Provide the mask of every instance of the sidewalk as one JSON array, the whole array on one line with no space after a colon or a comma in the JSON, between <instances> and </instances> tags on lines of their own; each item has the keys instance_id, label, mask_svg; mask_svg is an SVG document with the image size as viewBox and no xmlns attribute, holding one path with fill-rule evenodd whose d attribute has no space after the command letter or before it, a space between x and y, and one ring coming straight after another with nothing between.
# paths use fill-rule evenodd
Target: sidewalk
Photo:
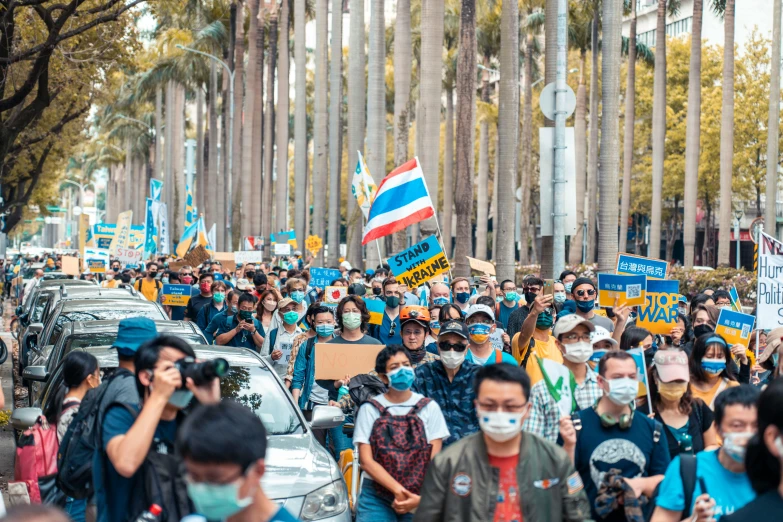
<instances>
[{"instance_id":1,"label":"sidewalk","mask_svg":"<svg viewBox=\"0 0 783 522\"><path fill-rule=\"evenodd\" d=\"M5 496L8 486L8 482L13 480L13 472L15 452L15 443L13 437L13 431L10 424L0 428L0 489ZM0 337L5 342L9 352L7 360L0 368L0 382L2 382L2 392L5 399L5 410L13 410L12 375L12 358L11 353L13 350L15 342L7 328L8 319L4 313L0 319ZM7 302L6 308L10 307L10 302Z\"/></svg>"}]
</instances>

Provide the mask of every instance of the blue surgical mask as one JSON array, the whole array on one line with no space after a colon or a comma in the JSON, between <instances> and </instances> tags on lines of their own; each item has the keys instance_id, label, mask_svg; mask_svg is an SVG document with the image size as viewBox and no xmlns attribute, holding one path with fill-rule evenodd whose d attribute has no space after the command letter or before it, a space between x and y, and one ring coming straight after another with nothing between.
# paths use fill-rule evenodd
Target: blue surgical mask
<instances>
[{"instance_id":1,"label":"blue surgical mask","mask_svg":"<svg viewBox=\"0 0 783 522\"><path fill-rule=\"evenodd\" d=\"M555 292L554 295L554 299L555 303L560 304L564 303L566 300L566 293L564 292Z\"/></svg>"},{"instance_id":2,"label":"blue surgical mask","mask_svg":"<svg viewBox=\"0 0 783 522\"><path fill-rule=\"evenodd\" d=\"M458 292L455 297L456 297L457 302L464 304L468 302L470 298L470 293L468 292Z\"/></svg>"},{"instance_id":3,"label":"blue surgical mask","mask_svg":"<svg viewBox=\"0 0 783 522\"><path fill-rule=\"evenodd\" d=\"M315 327L316 332L319 337L329 337L333 335L334 331L334 324L322 324Z\"/></svg>"},{"instance_id":4,"label":"blue surgical mask","mask_svg":"<svg viewBox=\"0 0 783 522\"><path fill-rule=\"evenodd\" d=\"M726 368L726 361L723 359L705 359L707 358L701 360L701 366L705 372L711 375L718 375L723 372Z\"/></svg>"},{"instance_id":5,"label":"blue surgical mask","mask_svg":"<svg viewBox=\"0 0 783 522\"><path fill-rule=\"evenodd\" d=\"M504 296L507 301L515 302L519 300L519 297L516 291L511 291L509 292L505 292L505 296Z\"/></svg>"},{"instance_id":6,"label":"blue surgical mask","mask_svg":"<svg viewBox=\"0 0 783 522\"><path fill-rule=\"evenodd\" d=\"M169 278L164 276L164 277L161 278L161 282L164 284L168 284L169 282Z\"/></svg>"},{"instance_id":7,"label":"blue surgical mask","mask_svg":"<svg viewBox=\"0 0 783 522\"><path fill-rule=\"evenodd\" d=\"M390 386L396 390L401 391L406 391L410 389L415 379L415 374L413 368L408 366L402 366L387 374L387 376L390 382Z\"/></svg>"},{"instance_id":8,"label":"blue surgical mask","mask_svg":"<svg viewBox=\"0 0 783 522\"><path fill-rule=\"evenodd\" d=\"M449 303L449 298L447 297L440 296L438 297L433 298L432 303L433 301L433 305L439 306L443 306Z\"/></svg>"},{"instance_id":9,"label":"blue surgical mask","mask_svg":"<svg viewBox=\"0 0 783 522\"><path fill-rule=\"evenodd\" d=\"M238 312L238 307L236 306L231 306L231 310L232 314L237 314Z\"/></svg>"},{"instance_id":10,"label":"blue surgical mask","mask_svg":"<svg viewBox=\"0 0 783 522\"><path fill-rule=\"evenodd\" d=\"M193 502L196 512L211 520L224 520L238 513L252 504L252 497L238 499L240 484L236 482L224 484L192 483L188 481L187 486L188 495Z\"/></svg>"},{"instance_id":11,"label":"blue surgical mask","mask_svg":"<svg viewBox=\"0 0 783 522\"><path fill-rule=\"evenodd\" d=\"M188 406L193 397L193 393L188 390L176 390L168 400L168 404L175 407L179 409L183 409Z\"/></svg>"},{"instance_id":12,"label":"blue surgical mask","mask_svg":"<svg viewBox=\"0 0 783 522\"><path fill-rule=\"evenodd\" d=\"M297 312L292 310L292 311L285 312L283 315L283 320L286 324L290 325L294 325L298 322L299 318L298 314Z\"/></svg>"},{"instance_id":13,"label":"blue surgical mask","mask_svg":"<svg viewBox=\"0 0 783 522\"><path fill-rule=\"evenodd\" d=\"M573 285L573 282L567 282L569 283L564 283L565 290L567 293L571 293Z\"/></svg>"},{"instance_id":14,"label":"blue surgical mask","mask_svg":"<svg viewBox=\"0 0 783 522\"><path fill-rule=\"evenodd\" d=\"M594 310L595 300L581 301L576 301L576 306L578 310L584 313L587 313Z\"/></svg>"},{"instance_id":15,"label":"blue surgical mask","mask_svg":"<svg viewBox=\"0 0 783 522\"><path fill-rule=\"evenodd\" d=\"M292 299L298 304L302 302L304 300L305 294L303 291L292 291L290 295L291 299Z\"/></svg>"}]
</instances>

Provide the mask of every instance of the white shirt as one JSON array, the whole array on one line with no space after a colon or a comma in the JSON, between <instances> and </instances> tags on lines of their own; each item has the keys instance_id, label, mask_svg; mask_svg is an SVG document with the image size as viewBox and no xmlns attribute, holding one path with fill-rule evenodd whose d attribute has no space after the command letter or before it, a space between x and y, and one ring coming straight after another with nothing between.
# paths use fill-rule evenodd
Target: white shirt
<instances>
[{"instance_id":1,"label":"white shirt","mask_svg":"<svg viewBox=\"0 0 783 522\"><path fill-rule=\"evenodd\" d=\"M450 434L441 410L438 404L433 400L424 407L418 414L419 418L423 421L428 443L434 440L447 438ZM361 407L356 419L353 440L354 444L360 443L368 444L374 423L380 417L380 413L376 407L366 402ZM382 394L373 398L385 407L390 409L391 415L406 415L424 396L414 392L407 401L397 404L392 403Z\"/></svg>"},{"instance_id":2,"label":"white shirt","mask_svg":"<svg viewBox=\"0 0 783 522\"><path fill-rule=\"evenodd\" d=\"M32 279L28 281L24 288L24 292L25 302L30 295L32 295L32 291L37 285L41 279L33 277Z\"/></svg>"},{"instance_id":3,"label":"white shirt","mask_svg":"<svg viewBox=\"0 0 783 522\"><path fill-rule=\"evenodd\" d=\"M291 356L293 340L303 332L299 327L295 328L294 332L290 333L281 326L277 332L274 346L270 346L270 339L271 335L267 335L264 341L261 352L262 355L269 355L272 351L279 350L284 352L280 359L271 361L276 372L281 378L285 377Z\"/></svg>"}]
</instances>

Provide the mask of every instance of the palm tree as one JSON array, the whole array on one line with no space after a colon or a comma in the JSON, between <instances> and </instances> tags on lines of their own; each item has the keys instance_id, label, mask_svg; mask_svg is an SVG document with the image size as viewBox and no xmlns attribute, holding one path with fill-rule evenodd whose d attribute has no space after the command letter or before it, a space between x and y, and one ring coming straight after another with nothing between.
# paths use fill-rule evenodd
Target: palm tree
<instances>
[{"instance_id":1,"label":"palm tree","mask_svg":"<svg viewBox=\"0 0 783 522\"><path fill-rule=\"evenodd\" d=\"M329 175L328 168L329 164L328 157L329 145L327 141L328 121L328 0L316 0L316 16L315 20L316 30L315 64L314 137L314 153L312 179L312 189L313 221L311 230L313 234L323 238L325 226L327 189ZM321 249L316 261L319 266L323 266L323 249Z\"/></svg>"},{"instance_id":2,"label":"palm tree","mask_svg":"<svg viewBox=\"0 0 783 522\"><path fill-rule=\"evenodd\" d=\"M201 190L210 191L217 188L221 175L218 171L218 123L217 102L218 76L217 65L214 60L210 60L210 76L207 107L208 119L208 129L207 138L208 142L207 163L205 182ZM215 193L205 194L204 213L212 221L216 223L216 241L220 244L217 238L221 237L224 220L218 208L221 197L215 198ZM223 193L217 190L217 194Z\"/></svg>"},{"instance_id":3,"label":"palm tree","mask_svg":"<svg viewBox=\"0 0 783 522\"><path fill-rule=\"evenodd\" d=\"M494 233L494 241L497 245L497 273L500 279L515 279L514 230L515 200L514 194L516 182L519 122L519 60L518 56L519 42L519 4L514 1L507 1L502 4L500 47L500 74L498 120L498 164L496 169L495 188L497 203L493 225Z\"/></svg>"},{"instance_id":4,"label":"palm tree","mask_svg":"<svg viewBox=\"0 0 783 522\"><path fill-rule=\"evenodd\" d=\"M600 193L599 222L602 232L599 239L598 271L614 270L618 244L617 230L618 210L618 184L617 173L619 169L619 99L621 54L622 0L603 0L602 90L603 109L602 114L599 183Z\"/></svg>"},{"instance_id":5,"label":"palm tree","mask_svg":"<svg viewBox=\"0 0 783 522\"><path fill-rule=\"evenodd\" d=\"M444 27L445 63L442 89L446 91L446 115L444 145L444 158L441 223L442 233L442 240L447 257L452 255L452 223L454 200L454 93L456 86L456 69L457 47L459 35L459 14L458 5L454 0L450 0L449 6L445 9ZM421 95L417 106L417 144L423 137L423 120L420 108L422 104ZM422 153L416 152L421 157ZM421 64L418 70L422 70Z\"/></svg>"},{"instance_id":6,"label":"palm tree","mask_svg":"<svg viewBox=\"0 0 783 522\"><path fill-rule=\"evenodd\" d=\"M776 205L771 203L776 201L778 180L779 148L780 95L781 51L781 0L774 0L773 9L773 20L771 70L767 147L767 158L766 193L765 221L769 235L777 236L776 213Z\"/></svg>"},{"instance_id":7,"label":"palm tree","mask_svg":"<svg viewBox=\"0 0 783 522\"><path fill-rule=\"evenodd\" d=\"M332 21L330 79L329 142L330 175L329 186L328 241L329 254L327 262L328 266L337 266L340 254L340 229L341 221L340 216L341 190L340 186L341 176L342 144L342 24L343 0L332 0Z\"/></svg>"},{"instance_id":8,"label":"palm tree","mask_svg":"<svg viewBox=\"0 0 783 522\"><path fill-rule=\"evenodd\" d=\"M649 256L657 258L660 254L662 189L665 157L666 109L666 36L665 27L667 7L666 0L658 0L656 34L656 51L654 81L652 145L652 191ZM685 209L685 223L688 219L688 206L686 202ZM688 183L686 174L685 197L687 202ZM695 203L694 201L692 218L695 226ZM689 250L686 245L685 251L686 264ZM686 226L685 240L687 246L688 235Z\"/></svg>"},{"instance_id":9,"label":"palm tree","mask_svg":"<svg viewBox=\"0 0 783 522\"><path fill-rule=\"evenodd\" d=\"M277 27L278 19L277 6L273 5L270 9L269 28L269 58L267 66L267 76L265 122L264 132L262 197L263 201L261 211L261 234L264 239L265 250L269 246L272 224L273 187L272 183L274 162L275 116L274 97L275 73L277 49Z\"/></svg>"},{"instance_id":10,"label":"palm tree","mask_svg":"<svg viewBox=\"0 0 783 522\"><path fill-rule=\"evenodd\" d=\"M243 151L243 122L242 111L244 95L243 89L245 44L244 43L244 6L242 1L237 2L234 52L235 56L235 78L234 101L235 112L233 136L233 144L232 185L233 199L231 203L232 245L240 246L241 229L240 212L243 192L251 190L245 185L242 167ZM251 132L249 125L246 131ZM249 118L251 113L247 112Z\"/></svg>"},{"instance_id":11,"label":"palm tree","mask_svg":"<svg viewBox=\"0 0 783 522\"><path fill-rule=\"evenodd\" d=\"M456 242L455 259L457 275L466 276L471 273L466 257L473 253L472 242L468 238L472 238L473 192L473 168L474 158L473 147L475 130L474 121L476 70L476 39L475 0L461 0L459 51L457 69L457 94L458 98L456 140L456 172L455 203L457 215L457 237L463 239Z\"/></svg>"},{"instance_id":12,"label":"palm tree","mask_svg":"<svg viewBox=\"0 0 783 522\"><path fill-rule=\"evenodd\" d=\"M524 265L529 264L528 249L528 241L535 241L535 235L529 235L530 201L530 189L532 174L532 163L531 159L532 149L532 92L534 56L533 50L536 44L534 29L530 23L530 17L528 17L527 26L525 30L524 69L523 80L523 104L520 141L520 190L522 197L520 215L520 263Z\"/></svg>"},{"instance_id":13,"label":"palm tree","mask_svg":"<svg viewBox=\"0 0 783 522\"><path fill-rule=\"evenodd\" d=\"M439 147L442 80L445 4L443 0L424 0L421 9L421 29L420 71L428 71L420 76L419 86L420 110L421 114L417 114L417 133L421 132L422 150L417 152L429 191L437 190L438 180ZM421 236L425 236L434 233L436 227L432 219L420 223Z\"/></svg>"},{"instance_id":14,"label":"palm tree","mask_svg":"<svg viewBox=\"0 0 783 522\"><path fill-rule=\"evenodd\" d=\"M265 25L260 17L265 16L259 0L255 15L257 31L255 40L249 40L249 45L254 46L255 50L256 69L252 81L254 85L254 95L252 119L253 145L251 175L252 192L248 210L250 226L250 235L256 236L261 231L262 213L258 206L262 203L263 193L263 156L264 134L264 94L263 90ZM247 81L251 81L250 76Z\"/></svg>"},{"instance_id":15,"label":"palm tree","mask_svg":"<svg viewBox=\"0 0 783 522\"><path fill-rule=\"evenodd\" d=\"M385 41L384 0L372 0L369 35L367 117L367 162L370 172L377 184L385 177L386 139L385 76ZM377 257L377 249L368 248L366 256L368 266L374 267L381 261Z\"/></svg>"},{"instance_id":16,"label":"palm tree","mask_svg":"<svg viewBox=\"0 0 783 522\"><path fill-rule=\"evenodd\" d=\"M306 203L307 195L307 146L306 85L305 9L306 0L294 0L294 35L295 39L294 52L294 58L296 66L295 87L296 97L294 119L294 152L295 184L294 213L295 233L300 242L304 240L308 207Z\"/></svg>"},{"instance_id":17,"label":"palm tree","mask_svg":"<svg viewBox=\"0 0 783 522\"><path fill-rule=\"evenodd\" d=\"M358 162L357 152L363 152L365 143L365 43L364 0L350 0L350 42L349 67L347 79L348 96L351 101L347 106L348 110L348 146L349 172L353 172ZM361 243L363 219L351 191L349 181L348 185L346 217L346 227L348 231L347 259L356 266L362 266L362 247Z\"/></svg>"},{"instance_id":18,"label":"palm tree","mask_svg":"<svg viewBox=\"0 0 783 522\"><path fill-rule=\"evenodd\" d=\"M247 65L246 70L244 116L239 119L244 121L242 137L242 169L241 181L238 185L240 206L240 237L255 235L252 216L255 212L256 206L260 200L254 200L254 171L257 164L255 151L259 150L260 138L256 133L256 115L261 107L256 106L257 74L258 69L256 40L258 35L258 10L259 0L248 0L249 24L247 36L248 40ZM242 86L242 77L237 75L237 80Z\"/></svg>"},{"instance_id":19,"label":"palm tree","mask_svg":"<svg viewBox=\"0 0 783 522\"><path fill-rule=\"evenodd\" d=\"M635 121L635 81L636 49L637 5L636 0L630 0L631 7L628 52L625 104L625 116L623 162L623 178L621 202L619 242L619 252L625 252L627 248L627 232L630 204L630 196L631 174L633 159L634 127Z\"/></svg>"},{"instance_id":20,"label":"palm tree","mask_svg":"<svg viewBox=\"0 0 783 522\"><path fill-rule=\"evenodd\" d=\"M279 59L278 68L276 136L277 164L276 168L277 176L275 206L276 208L274 230L288 230L288 224L286 219L288 203L288 186L289 182L288 161L289 133L289 110L290 106L289 99L289 38L290 34L289 19L289 0L281 0L279 20L279 37L278 46ZM265 256L269 253L269 238L266 239Z\"/></svg>"},{"instance_id":21,"label":"palm tree","mask_svg":"<svg viewBox=\"0 0 783 522\"><path fill-rule=\"evenodd\" d=\"M394 150L395 166L401 165L408 160L408 128L410 104L412 58L413 53L411 37L411 11L410 0L398 0L395 24L394 43ZM399 252L407 247L406 230L394 234L393 252Z\"/></svg>"},{"instance_id":22,"label":"palm tree","mask_svg":"<svg viewBox=\"0 0 783 522\"><path fill-rule=\"evenodd\" d=\"M721 131L720 148L720 196L718 265L728 265L730 260L730 236L732 208L731 204L734 136L734 40L735 18L735 0L726 0L724 15L724 45L722 95ZM739 249L736 254L738 260L740 255Z\"/></svg>"},{"instance_id":23,"label":"palm tree","mask_svg":"<svg viewBox=\"0 0 783 522\"><path fill-rule=\"evenodd\" d=\"M598 184L599 124L599 114L598 110L599 98L598 86L599 54L598 36L600 21L600 13L597 2L593 2L593 20L591 26L591 65L589 99L589 131L587 174L586 180L588 197L585 211L587 215L587 250L585 262L590 263L595 261L596 247L596 217Z\"/></svg>"}]
</instances>

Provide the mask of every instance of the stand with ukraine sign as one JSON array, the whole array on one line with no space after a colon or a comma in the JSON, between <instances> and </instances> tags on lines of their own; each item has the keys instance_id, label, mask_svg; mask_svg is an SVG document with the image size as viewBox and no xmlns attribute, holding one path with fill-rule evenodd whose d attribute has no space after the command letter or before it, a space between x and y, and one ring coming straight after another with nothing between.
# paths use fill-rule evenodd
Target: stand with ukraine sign
<instances>
[{"instance_id":1,"label":"stand with ukraine sign","mask_svg":"<svg viewBox=\"0 0 783 522\"><path fill-rule=\"evenodd\" d=\"M404 284L411 289L418 287L433 278L450 270L449 262L435 236L431 236L402 252L387 259L387 263L398 282Z\"/></svg>"}]
</instances>

